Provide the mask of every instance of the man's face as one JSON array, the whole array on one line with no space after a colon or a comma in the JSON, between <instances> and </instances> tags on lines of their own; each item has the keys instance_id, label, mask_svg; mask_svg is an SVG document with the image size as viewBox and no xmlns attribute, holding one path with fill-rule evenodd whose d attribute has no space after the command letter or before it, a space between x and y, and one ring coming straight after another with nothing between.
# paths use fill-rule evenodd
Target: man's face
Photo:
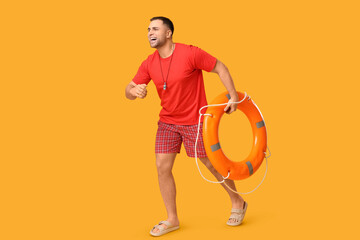
<instances>
[{"instance_id":1,"label":"man's face","mask_svg":"<svg viewBox=\"0 0 360 240\"><path fill-rule=\"evenodd\" d=\"M164 44L165 44L167 36L168 37L170 37L170 33L168 32L171 32L166 25L164 25L162 20L155 20L151 21L149 26L148 29L148 38L150 45L152 48L156 48L160 47Z\"/></svg>"}]
</instances>

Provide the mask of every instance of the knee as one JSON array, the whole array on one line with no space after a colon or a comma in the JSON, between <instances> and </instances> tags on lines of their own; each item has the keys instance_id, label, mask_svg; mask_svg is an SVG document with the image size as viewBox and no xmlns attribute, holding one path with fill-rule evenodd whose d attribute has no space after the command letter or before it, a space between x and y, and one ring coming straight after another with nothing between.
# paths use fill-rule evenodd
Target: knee
<instances>
[{"instance_id":1,"label":"knee","mask_svg":"<svg viewBox=\"0 0 360 240\"><path fill-rule=\"evenodd\" d=\"M170 166L168 163L161 161L157 161L156 164L158 175L161 176L167 175L171 174L172 170L171 164Z\"/></svg>"},{"instance_id":2,"label":"knee","mask_svg":"<svg viewBox=\"0 0 360 240\"><path fill-rule=\"evenodd\" d=\"M163 176L170 175L172 171L172 169L164 164L157 164L157 171L159 176Z\"/></svg>"},{"instance_id":3,"label":"knee","mask_svg":"<svg viewBox=\"0 0 360 240\"><path fill-rule=\"evenodd\" d=\"M215 169L212 164L208 158L201 158L202 163L211 171L215 170Z\"/></svg>"}]
</instances>

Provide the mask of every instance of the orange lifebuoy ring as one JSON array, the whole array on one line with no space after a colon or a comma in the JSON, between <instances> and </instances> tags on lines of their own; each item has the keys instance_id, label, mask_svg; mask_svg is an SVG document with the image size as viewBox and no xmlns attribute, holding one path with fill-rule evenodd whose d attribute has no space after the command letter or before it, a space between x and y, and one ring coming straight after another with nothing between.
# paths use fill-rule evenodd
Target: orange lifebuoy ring
<instances>
[{"instance_id":1,"label":"orange lifebuoy ring","mask_svg":"<svg viewBox=\"0 0 360 240\"><path fill-rule=\"evenodd\" d=\"M231 161L226 157L221 148L218 135L218 129L220 120L224 112L224 106L208 107L204 118L203 131L203 138L206 152L209 159L216 170L223 176L230 176L227 178L234 180L239 180L244 179L252 175L260 166L265 156L267 147L267 134L264 120L260 111L251 98L247 96L245 100L238 104L237 109L241 110L247 117L251 124L253 135L253 144L251 152L245 160L238 162ZM215 104L219 104L228 102L230 98L229 92L225 92L216 97L210 105ZM238 91L239 99L243 99L246 95Z\"/></svg>"}]
</instances>

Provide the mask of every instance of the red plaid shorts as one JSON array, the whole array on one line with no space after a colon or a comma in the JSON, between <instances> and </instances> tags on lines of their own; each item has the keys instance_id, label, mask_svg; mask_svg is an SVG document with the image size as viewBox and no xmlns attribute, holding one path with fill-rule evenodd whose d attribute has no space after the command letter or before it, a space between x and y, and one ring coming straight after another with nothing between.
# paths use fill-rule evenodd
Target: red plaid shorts
<instances>
[{"instance_id":1,"label":"red plaid shorts","mask_svg":"<svg viewBox=\"0 0 360 240\"><path fill-rule=\"evenodd\" d=\"M156 136L155 153L180 153L181 145L183 141L186 152L189 157L195 157L195 143L198 129L198 125L178 125L170 124L159 121L158 124L158 128ZM199 135L197 145L197 157L202 158L207 157L204 146L202 134L202 122L200 125Z\"/></svg>"}]
</instances>

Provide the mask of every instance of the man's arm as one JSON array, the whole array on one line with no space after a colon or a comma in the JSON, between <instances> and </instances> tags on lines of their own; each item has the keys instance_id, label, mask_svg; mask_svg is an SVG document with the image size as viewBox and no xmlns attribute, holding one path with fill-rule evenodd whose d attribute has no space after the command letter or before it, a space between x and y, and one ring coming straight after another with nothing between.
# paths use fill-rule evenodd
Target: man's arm
<instances>
[{"instance_id":1,"label":"man's arm","mask_svg":"<svg viewBox=\"0 0 360 240\"><path fill-rule=\"evenodd\" d=\"M125 90L125 94L127 98L131 100L135 100L136 98L140 98L142 99L146 97L147 93L147 88L146 90L147 85L145 84L135 84L132 80L127 86Z\"/></svg>"},{"instance_id":2,"label":"man's arm","mask_svg":"<svg viewBox=\"0 0 360 240\"><path fill-rule=\"evenodd\" d=\"M223 84L227 90L229 92L230 96L229 104L225 107L224 111L228 111L229 110L228 114L232 113L232 112L236 111L237 105L239 105L235 103L231 104L231 102L235 102L239 101L239 98L234 85L232 78L228 69L221 61L217 60L216 64L214 68L211 72L217 73Z\"/></svg>"}]
</instances>

